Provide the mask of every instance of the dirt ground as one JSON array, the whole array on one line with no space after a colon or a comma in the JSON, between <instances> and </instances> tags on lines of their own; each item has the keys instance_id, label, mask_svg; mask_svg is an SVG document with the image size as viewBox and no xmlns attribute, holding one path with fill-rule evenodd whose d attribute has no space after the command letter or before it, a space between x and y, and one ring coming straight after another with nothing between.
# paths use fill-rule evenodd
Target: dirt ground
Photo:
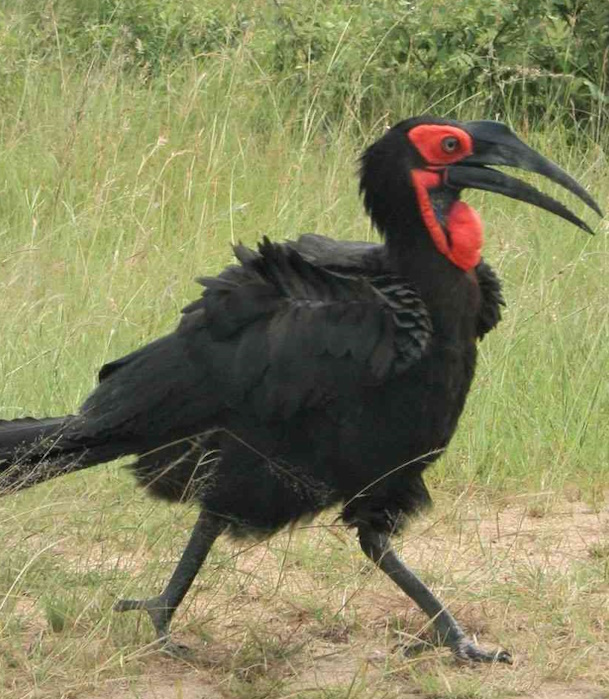
<instances>
[{"instance_id":1,"label":"dirt ground","mask_svg":"<svg viewBox=\"0 0 609 699\"><path fill-rule=\"evenodd\" d=\"M609 699L609 508L566 499L548 506L540 496L489 503L482 498L444 499L431 514L413 523L405 535L395 543L401 555L438 593L469 633L483 646L506 646L514 655L513 666L472 666L454 661L447 650L434 648L415 654L401 651L415 637L426 638L426 620L410 601L362 557L350 531L333 524L331 517L251 547L224 542L212 573L190 594L175 624L175 639L188 644L192 653L184 660L169 659L145 643L152 638L146 620L139 618L127 648L112 640L122 619L110 612L104 631L79 638L78 626L70 631L72 645L84 644L96 659L74 677L64 668L61 686L37 691L35 681L3 672L8 698L59 696L63 699L247 699L311 697L315 699L419 697L558 699ZM35 601L22 594L11 613L25 620L20 640L25 657L39 643L53 648L48 621ZM115 558L92 546L87 555L87 567L136 569L145 564L146 552ZM75 567L82 566L82 556L59 541L54 552Z\"/></svg>"}]
</instances>

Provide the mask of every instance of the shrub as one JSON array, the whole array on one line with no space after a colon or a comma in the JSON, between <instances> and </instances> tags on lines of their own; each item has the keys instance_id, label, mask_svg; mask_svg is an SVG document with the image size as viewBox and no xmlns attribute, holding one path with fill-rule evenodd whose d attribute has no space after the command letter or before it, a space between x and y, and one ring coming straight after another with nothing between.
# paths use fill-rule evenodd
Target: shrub
<instances>
[{"instance_id":1,"label":"shrub","mask_svg":"<svg viewBox=\"0 0 609 699\"><path fill-rule=\"evenodd\" d=\"M261 70L283 90L298 112L316 106L330 123L350 112L361 119L379 118L389 105L406 98L425 108L447 112L467 102L469 111L500 116L510 111L532 121L559 115L566 123L590 125L597 137L608 120L609 3L596 0L470 0L456 4L453 0L355 0L351 2L315 2L243 0L234 6L217 0L52 0L42 5L36 0L8 0L0 31L0 42L5 74L19 66L20 46L42 59L60 51L74 60L91 62L93 56L117 60L124 71L138 71L146 80L188 60L210 61L216 53L231 57L229 52L246 49L257 77Z\"/></svg>"}]
</instances>

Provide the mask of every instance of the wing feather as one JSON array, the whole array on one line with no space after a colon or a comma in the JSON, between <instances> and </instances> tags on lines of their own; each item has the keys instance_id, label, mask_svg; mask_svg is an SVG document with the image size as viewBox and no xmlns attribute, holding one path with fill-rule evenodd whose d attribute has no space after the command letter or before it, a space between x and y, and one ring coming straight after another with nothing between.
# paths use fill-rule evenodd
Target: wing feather
<instances>
[{"instance_id":1,"label":"wing feather","mask_svg":"<svg viewBox=\"0 0 609 699\"><path fill-rule=\"evenodd\" d=\"M431 325L426 308L417 294L400 279L384 274L377 276L365 268L329 269L302 255L292 244L272 244L266 237L255 252L239 245L234 251L241 265L229 267L216 278L201 280L205 288L202 299L185 309L186 315L197 314L200 318L197 324L185 317L182 325L186 341L197 361L205 363L232 406L240 399L263 419L286 418L299 410L337 399L348 400L354 393L406 370L423 355L431 336ZM333 248L333 258L339 257Z\"/></svg>"}]
</instances>

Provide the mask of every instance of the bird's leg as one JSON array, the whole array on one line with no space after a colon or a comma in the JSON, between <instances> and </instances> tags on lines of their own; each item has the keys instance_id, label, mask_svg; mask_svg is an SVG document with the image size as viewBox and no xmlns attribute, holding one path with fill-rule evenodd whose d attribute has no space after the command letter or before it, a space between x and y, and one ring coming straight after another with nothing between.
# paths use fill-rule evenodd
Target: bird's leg
<instances>
[{"instance_id":1,"label":"bird's leg","mask_svg":"<svg viewBox=\"0 0 609 699\"><path fill-rule=\"evenodd\" d=\"M186 594L217 537L225 529L226 524L220 520L202 511L199 516L191 534L189 541L169 582L161 594L155 597L140 600L132 599L120 599L114 606L114 610L120 612L135 610L145 610L151 619L155 629L158 640L163 643L163 649L171 653L178 654L185 651L186 647L173 643L170 638L169 627L174 613Z\"/></svg>"},{"instance_id":2,"label":"bird's leg","mask_svg":"<svg viewBox=\"0 0 609 699\"><path fill-rule=\"evenodd\" d=\"M358 532L361 547L365 554L405 592L432 620L441 643L449 647L458 658L473 661L502 662L511 663L512 659L508 651L498 650L489 652L481 650L468 638L455 619L428 587L397 557L390 544L388 536L374 531L368 526L360 525Z\"/></svg>"}]
</instances>

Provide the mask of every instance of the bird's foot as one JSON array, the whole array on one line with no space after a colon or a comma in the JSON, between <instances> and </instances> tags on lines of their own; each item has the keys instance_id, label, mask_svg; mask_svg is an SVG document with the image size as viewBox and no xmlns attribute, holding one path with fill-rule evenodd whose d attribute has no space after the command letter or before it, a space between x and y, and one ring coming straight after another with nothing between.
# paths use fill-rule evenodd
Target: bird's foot
<instances>
[{"instance_id":1,"label":"bird's foot","mask_svg":"<svg viewBox=\"0 0 609 699\"><path fill-rule=\"evenodd\" d=\"M473 641L466 637L462 637L458 642L451 646L452 651L459 660L470 662L484 662L513 664L511 653L502 649L496 649L489 651L481 650Z\"/></svg>"},{"instance_id":2,"label":"bird's foot","mask_svg":"<svg viewBox=\"0 0 609 699\"><path fill-rule=\"evenodd\" d=\"M162 651L178 657L182 657L188 652L188 648L172 641L169 634L169 628L174 609L168 605L162 595L147 599L140 600L132 599L120 599L114 605L113 609L117 612L122 612L138 610L143 610L147 612L154 626L158 641L161 645Z\"/></svg>"},{"instance_id":3,"label":"bird's foot","mask_svg":"<svg viewBox=\"0 0 609 699\"><path fill-rule=\"evenodd\" d=\"M455 657L461 661L474 662L496 662L512 664L512 658L509 652L501 649L497 649L490 651L481 650L472 640L465 636L460 637L454 641L443 640L439 634L434 639L435 643L421 640L409 644L403 647L403 653L408 656L416 655L438 645L448 646L452 651Z\"/></svg>"},{"instance_id":4,"label":"bird's foot","mask_svg":"<svg viewBox=\"0 0 609 699\"><path fill-rule=\"evenodd\" d=\"M161 652L177 659L187 659L191 654L191 649L186 645L174 642L168 637L163 639L159 639L160 649Z\"/></svg>"}]
</instances>

